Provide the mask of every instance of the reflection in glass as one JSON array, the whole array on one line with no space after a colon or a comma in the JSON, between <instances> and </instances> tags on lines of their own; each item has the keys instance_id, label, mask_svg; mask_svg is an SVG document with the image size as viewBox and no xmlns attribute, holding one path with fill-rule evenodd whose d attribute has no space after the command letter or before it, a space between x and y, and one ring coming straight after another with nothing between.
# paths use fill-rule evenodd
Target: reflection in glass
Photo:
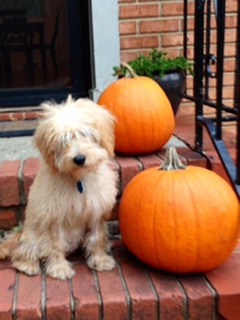
<instances>
[{"instance_id":1,"label":"reflection in glass","mask_svg":"<svg viewBox=\"0 0 240 320\"><path fill-rule=\"evenodd\" d=\"M9 88L48 87L59 88L71 86L68 38L66 12L66 5L64 0L7 0L0 0L0 88Z\"/></svg>"}]
</instances>

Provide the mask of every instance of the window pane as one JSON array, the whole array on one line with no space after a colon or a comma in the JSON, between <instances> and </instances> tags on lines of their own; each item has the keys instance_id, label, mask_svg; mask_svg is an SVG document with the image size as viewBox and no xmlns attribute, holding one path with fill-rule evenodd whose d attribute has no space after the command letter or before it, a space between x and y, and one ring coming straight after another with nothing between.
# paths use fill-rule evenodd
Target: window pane
<instances>
[{"instance_id":1,"label":"window pane","mask_svg":"<svg viewBox=\"0 0 240 320\"><path fill-rule=\"evenodd\" d=\"M50 88L64 88L72 86L69 46L67 23L67 16L66 1L62 0L0 0L0 87L4 89L11 88L33 88L37 87Z\"/></svg>"}]
</instances>

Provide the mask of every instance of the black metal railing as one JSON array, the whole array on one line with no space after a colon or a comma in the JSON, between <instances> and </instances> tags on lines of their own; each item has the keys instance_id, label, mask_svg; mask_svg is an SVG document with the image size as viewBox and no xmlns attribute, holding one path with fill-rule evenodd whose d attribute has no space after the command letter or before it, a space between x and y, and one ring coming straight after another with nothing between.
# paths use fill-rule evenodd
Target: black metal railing
<instances>
[{"instance_id":1,"label":"black metal railing","mask_svg":"<svg viewBox=\"0 0 240 320\"><path fill-rule=\"evenodd\" d=\"M226 105L224 97L224 90L225 62L228 57L225 55L226 45L226 0L195 0L194 7L194 14L189 12L192 1L184 0L184 54L188 59L188 37L190 33L194 33L194 42L193 46L194 50L194 76L193 93L189 94L187 88L185 98L195 102L195 149L199 152L204 152L203 147L204 140L203 135L204 128L206 129L237 194L240 196L240 78L240 1L237 2L236 14L237 20L235 27L236 31L236 42L235 58L233 96L232 103ZM236 163L231 157L228 149L225 144L223 134L223 128L226 123L230 123L236 127ZM210 98L210 84L213 80L216 92L215 96ZM194 31L190 24L190 16L194 21ZM209 108L213 111L209 116ZM216 38L214 43L212 38Z\"/></svg>"}]
</instances>

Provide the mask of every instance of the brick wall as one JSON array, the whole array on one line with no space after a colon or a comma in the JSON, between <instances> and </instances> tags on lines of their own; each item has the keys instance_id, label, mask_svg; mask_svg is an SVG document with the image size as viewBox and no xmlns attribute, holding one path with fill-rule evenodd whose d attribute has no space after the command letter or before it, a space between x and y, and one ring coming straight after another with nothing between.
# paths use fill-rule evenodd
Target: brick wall
<instances>
[{"instance_id":1,"label":"brick wall","mask_svg":"<svg viewBox=\"0 0 240 320\"><path fill-rule=\"evenodd\" d=\"M165 1L153 0L119 0L119 26L120 34L121 56L121 60L128 61L133 58L140 52L146 52L153 48L161 48L168 51L172 55L177 55L182 54L183 38L182 34L183 8L183 1L176 1L169 0Z\"/></svg>"},{"instance_id":2,"label":"brick wall","mask_svg":"<svg viewBox=\"0 0 240 320\"><path fill-rule=\"evenodd\" d=\"M118 0L119 6L119 16L120 46L121 50L120 55L122 61L128 61L135 58L141 52L146 53L152 48L158 48L168 52L170 56L183 55L183 0ZM232 105L234 75L234 60L236 37L236 22L237 0L228 0L226 3L226 40L225 55L224 98L226 104ZM189 58L193 57L193 41L194 19L194 0L188 0L188 9L189 15L188 20L188 24L190 31L188 34L188 52ZM211 88L210 93L210 97L214 99L216 92L215 93L216 80L212 79L210 83ZM216 54L216 32L212 32L212 40L213 44L211 50L212 53ZM191 93L193 78L188 76L188 83L189 93ZM212 25L215 29L216 22L213 14L212 21Z\"/></svg>"}]
</instances>

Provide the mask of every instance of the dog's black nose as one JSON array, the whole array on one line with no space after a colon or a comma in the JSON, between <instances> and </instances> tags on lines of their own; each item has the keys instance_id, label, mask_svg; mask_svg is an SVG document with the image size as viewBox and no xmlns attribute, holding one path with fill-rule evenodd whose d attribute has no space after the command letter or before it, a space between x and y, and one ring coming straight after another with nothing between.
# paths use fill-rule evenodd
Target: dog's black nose
<instances>
[{"instance_id":1,"label":"dog's black nose","mask_svg":"<svg viewBox=\"0 0 240 320\"><path fill-rule=\"evenodd\" d=\"M85 163L86 157L85 156L80 154L81 155L77 155L77 156L73 158L74 163L79 166L81 166Z\"/></svg>"}]
</instances>

